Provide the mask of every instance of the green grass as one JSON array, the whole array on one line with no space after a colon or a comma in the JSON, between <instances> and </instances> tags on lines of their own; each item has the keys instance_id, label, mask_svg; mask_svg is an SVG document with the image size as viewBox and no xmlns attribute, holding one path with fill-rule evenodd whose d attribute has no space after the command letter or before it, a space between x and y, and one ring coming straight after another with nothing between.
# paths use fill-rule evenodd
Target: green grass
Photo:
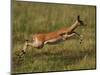
<instances>
[{"instance_id":1,"label":"green grass","mask_svg":"<svg viewBox=\"0 0 100 75\"><path fill-rule=\"evenodd\" d=\"M95 17L96 11L96 7L94 6L87 6L77 5L53 4L38 3L24 2L20 2L13 0L12 9L12 73L18 73L37 72L41 72L56 71L71 70L90 69L95 69L96 67L96 57L95 59L96 53L96 45L95 47L96 42L96 38L95 34L96 24ZM16 54L19 53L21 48L22 48L25 41L25 39L27 39L31 40L33 34L43 32L43 33L48 32L54 31L64 27L67 27L73 24L75 20L77 15L80 15L81 19L85 21L86 26L82 27L78 27L76 30L76 32L81 33L79 34L83 35L83 40L82 44L79 43L79 39L75 38L75 37L71 39L65 41L54 45L45 45L42 49L38 49L30 47L27 50L27 52L24 58L23 59L22 64L17 64L18 56L17 58Z\"/></svg>"}]
</instances>

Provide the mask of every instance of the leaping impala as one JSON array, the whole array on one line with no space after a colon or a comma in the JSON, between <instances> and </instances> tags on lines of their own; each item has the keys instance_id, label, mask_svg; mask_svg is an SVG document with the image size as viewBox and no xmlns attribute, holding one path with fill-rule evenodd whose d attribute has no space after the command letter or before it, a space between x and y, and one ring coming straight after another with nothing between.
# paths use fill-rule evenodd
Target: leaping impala
<instances>
[{"instance_id":1,"label":"leaping impala","mask_svg":"<svg viewBox=\"0 0 100 75\"><path fill-rule=\"evenodd\" d=\"M27 39L25 42L24 46L22 50L22 54L24 54L25 53L28 46L31 46L39 49L44 47L45 43L46 44L52 43L50 44L58 42L62 40L66 40L66 39L71 37L75 35L77 35L82 42L81 36L80 38L80 34L76 33L74 30L79 26L83 26L84 24L82 20L80 20L80 15L79 17L78 15L76 20L70 27L66 28L58 29L60 30L48 33L41 33L33 35L32 41L33 40L31 44Z\"/></svg>"}]
</instances>

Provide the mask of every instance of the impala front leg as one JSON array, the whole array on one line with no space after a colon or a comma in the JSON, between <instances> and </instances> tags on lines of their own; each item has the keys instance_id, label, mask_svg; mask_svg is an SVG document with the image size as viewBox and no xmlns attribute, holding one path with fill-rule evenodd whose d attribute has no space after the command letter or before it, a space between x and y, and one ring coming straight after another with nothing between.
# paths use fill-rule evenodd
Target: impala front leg
<instances>
[{"instance_id":1,"label":"impala front leg","mask_svg":"<svg viewBox=\"0 0 100 75\"><path fill-rule=\"evenodd\" d=\"M63 36L63 40L65 40L76 35L77 35L77 36L80 40L80 45L82 41L82 40L81 36L79 36L81 35L75 32L70 33L72 34L64 34Z\"/></svg>"},{"instance_id":2,"label":"impala front leg","mask_svg":"<svg viewBox=\"0 0 100 75\"><path fill-rule=\"evenodd\" d=\"M72 32L75 33L80 40L80 45L83 39L81 35L76 32Z\"/></svg>"},{"instance_id":3,"label":"impala front leg","mask_svg":"<svg viewBox=\"0 0 100 75\"><path fill-rule=\"evenodd\" d=\"M77 35L74 33L70 33L72 34L67 34L63 35L63 40L65 40L71 37Z\"/></svg>"}]
</instances>

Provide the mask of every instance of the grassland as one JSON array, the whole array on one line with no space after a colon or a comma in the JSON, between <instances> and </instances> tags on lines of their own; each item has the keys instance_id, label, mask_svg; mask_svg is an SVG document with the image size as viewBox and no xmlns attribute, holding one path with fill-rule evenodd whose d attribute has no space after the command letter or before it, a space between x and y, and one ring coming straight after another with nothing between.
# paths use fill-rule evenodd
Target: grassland
<instances>
[{"instance_id":1,"label":"grassland","mask_svg":"<svg viewBox=\"0 0 100 75\"><path fill-rule=\"evenodd\" d=\"M59 4L61 5L56 4L52 4L46 3L48 4L43 3L39 3L23 2L19 2L14 0L12 6L12 48L12 73L20 73L35 72L39 72L58 71L76 70L85 69L95 69L96 67L96 44L96 21L95 22L96 7L94 6L89 6L73 5ZM67 27L73 24L75 20L77 15L79 15L81 16L81 20L82 18L86 24L86 26L77 28L76 31L77 32L84 36L82 37L84 38L82 44L79 43L79 39L75 38L75 37L71 39L65 41L58 44L52 45L45 45L42 49L38 49L30 47L29 47L25 56L23 59L22 64L17 64L17 58L16 53L18 53L23 46L25 39L31 39L33 34L43 32L43 33L48 32L54 31L59 29L63 27Z\"/></svg>"}]
</instances>

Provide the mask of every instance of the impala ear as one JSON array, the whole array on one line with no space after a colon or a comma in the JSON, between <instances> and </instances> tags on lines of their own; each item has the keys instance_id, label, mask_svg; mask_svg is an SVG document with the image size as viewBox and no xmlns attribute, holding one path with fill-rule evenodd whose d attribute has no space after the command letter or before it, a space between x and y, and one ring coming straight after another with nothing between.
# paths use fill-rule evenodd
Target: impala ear
<instances>
[{"instance_id":1,"label":"impala ear","mask_svg":"<svg viewBox=\"0 0 100 75\"><path fill-rule=\"evenodd\" d=\"M77 19L79 22L80 20L80 16L78 14Z\"/></svg>"}]
</instances>

